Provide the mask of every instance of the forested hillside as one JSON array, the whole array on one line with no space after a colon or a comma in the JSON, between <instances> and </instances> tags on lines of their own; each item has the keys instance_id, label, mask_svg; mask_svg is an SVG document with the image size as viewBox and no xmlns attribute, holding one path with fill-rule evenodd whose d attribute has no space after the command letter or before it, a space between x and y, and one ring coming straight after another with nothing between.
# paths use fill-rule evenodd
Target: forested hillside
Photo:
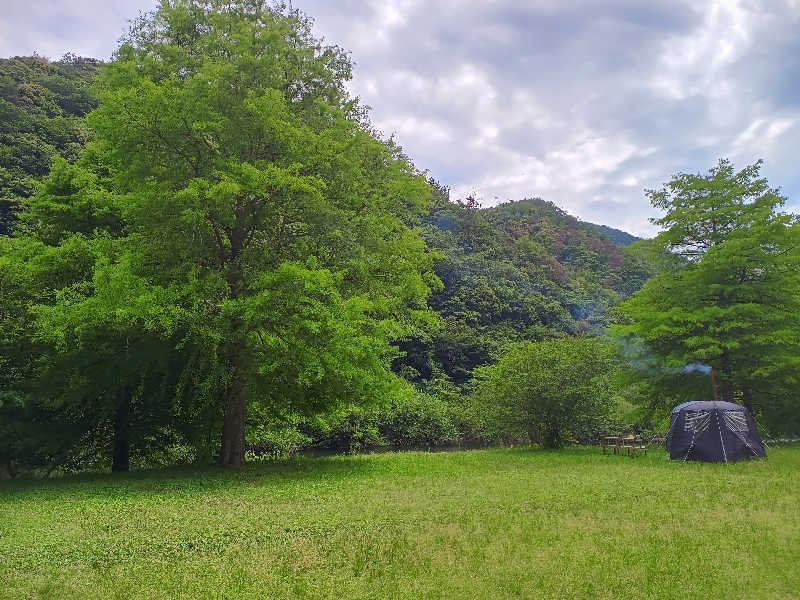
<instances>
[{"instance_id":1,"label":"forested hillside","mask_svg":"<svg viewBox=\"0 0 800 600\"><path fill-rule=\"evenodd\" d=\"M622 246L626 246L642 239L623 231L607 226L584 222L583 226L594 232L599 234L608 239L617 245Z\"/></svg>"},{"instance_id":2,"label":"forested hillside","mask_svg":"<svg viewBox=\"0 0 800 600\"><path fill-rule=\"evenodd\" d=\"M97 104L89 86L100 62L95 59L66 55L61 60L53 62L39 56L0 59L0 235L7 233L11 225L13 208L23 199L33 195L40 180L49 173L52 156L57 154L68 160L76 159L88 138L88 130L83 118Z\"/></svg>"},{"instance_id":3,"label":"forested hillside","mask_svg":"<svg viewBox=\"0 0 800 600\"><path fill-rule=\"evenodd\" d=\"M428 379L438 371L459 385L465 383L476 366L487 364L507 343L528 340L535 341L581 333L601 334L609 323L608 309L640 288L653 271L633 249L616 245L620 239L637 239L621 231L581 222L553 204L540 199L529 199L482 209L472 197L459 202L451 202L447 189L434 184L434 199L430 213L424 220L423 235L429 245L441 253L434 268L445 287L430 298L429 305L440 315L440 326L428 337L415 339L402 346L408 356L395 364L405 367L404 373L411 379Z\"/></svg>"}]
</instances>

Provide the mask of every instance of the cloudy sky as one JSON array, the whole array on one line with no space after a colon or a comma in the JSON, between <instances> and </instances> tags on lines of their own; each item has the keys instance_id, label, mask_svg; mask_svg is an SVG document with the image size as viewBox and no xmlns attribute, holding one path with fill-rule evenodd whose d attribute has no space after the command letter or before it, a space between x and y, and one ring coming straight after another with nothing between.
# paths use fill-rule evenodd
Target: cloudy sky
<instances>
[{"instance_id":1,"label":"cloudy sky","mask_svg":"<svg viewBox=\"0 0 800 600\"><path fill-rule=\"evenodd\" d=\"M352 91L371 107L374 124L387 135L393 133L416 163L452 189L455 198L476 194L486 206L510 199L539 196L552 201L583 219L646 235L654 232L646 219L653 214L641 191L658 186L676 172L705 171L724 155L740 166L764 158L764 174L789 197L795 210L800 200L800 0L603 0L435 0L294 0L294 5L315 18L317 34L351 51L356 67ZM154 0L1 0L0 5L0 57L36 52L55 59L68 51L101 58L109 57L128 19L153 6Z\"/></svg>"}]
</instances>

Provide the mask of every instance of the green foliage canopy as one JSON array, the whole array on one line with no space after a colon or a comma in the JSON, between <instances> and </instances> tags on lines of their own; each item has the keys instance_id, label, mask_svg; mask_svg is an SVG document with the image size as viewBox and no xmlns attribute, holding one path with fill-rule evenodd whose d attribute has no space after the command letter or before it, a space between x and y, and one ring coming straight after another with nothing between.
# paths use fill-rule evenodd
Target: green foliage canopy
<instances>
[{"instance_id":1,"label":"green foliage canopy","mask_svg":"<svg viewBox=\"0 0 800 600\"><path fill-rule=\"evenodd\" d=\"M90 135L82 118L97 104L89 84L99 65L99 61L68 54L58 61L52 62L39 56L0 59L0 235L8 235L14 222L14 212L22 199L32 196L35 192L39 181L49 173L52 158L57 155L71 161L76 159Z\"/></svg>"},{"instance_id":2,"label":"green foliage canopy","mask_svg":"<svg viewBox=\"0 0 800 600\"><path fill-rule=\"evenodd\" d=\"M98 86L100 105L88 118L101 145L108 149L125 197L126 247L134 275L165 291L192 331L199 332L224 369L221 462L239 465L243 460L247 399L293 410L312 410L336 400L361 401L382 392L393 378L386 367L394 352L391 343L427 314L424 301L436 279L431 272L432 258L412 228L430 195L426 182L393 144L378 140L364 122L359 108L343 89L351 67L344 51L322 45L311 35L310 22L300 13L254 0L164 1L153 14L136 21L114 61L103 72Z\"/></svg>"},{"instance_id":3,"label":"green foliage canopy","mask_svg":"<svg viewBox=\"0 0 800 600\"><path fill-rule=\"evenodd\" d=\"M666 213L653 221L664 230L648 244L662 256L663 270L620 307L621 322L615 329L620 339L637 340L633 354L650 363L637 378L658 380L661 390L651 389L654 400L667 403L677 399L671 392L682 389L680 366L691 362L704 362L715 368L725 400L742 402L777 426L786 412L785 402L794 395L800 363L800 227L795 216L780 211L786 200L759 175L760 161L737 172L729 161L723 160L706 175L679 174L661 189L647 192L652 204ZM694 396L707 397L708 391L694 387Z\"/></svg>"},{"instance_id":4,"label":"green foliage canopy","mask_svg":"<svg viewBox=\"0 0 800 600\"><path fill-rule=\"evenodd\" d=\"M468 383L475 368L493 362L507 344L523 341L535 341L582 333L601 334L607 326L609 309L638 289L653 271L637 250L618 246L605 236L605 230L579 221L550 203L536 198L482 209L474 198L452 203L447 189L433 182L434 198L430 214L424 217L423 235L430 246L439 253L434 269L445 287L431 296L429 304L441 317L440 328L414 336L401 346L406 355L394 365L414 381L427 380L442 373L460 386Z\"/></svg>"}]
</instances>

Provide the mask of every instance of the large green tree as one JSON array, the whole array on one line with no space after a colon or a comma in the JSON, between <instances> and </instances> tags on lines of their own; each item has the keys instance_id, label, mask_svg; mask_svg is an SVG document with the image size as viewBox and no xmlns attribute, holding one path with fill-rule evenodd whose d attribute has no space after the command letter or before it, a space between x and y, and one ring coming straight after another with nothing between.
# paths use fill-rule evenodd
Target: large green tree
<instances>
[{"instance_id":1,"label":"large green tree","mask_svg":"<svg viewBox=\"0 0 800 600\"><path fill-rule=\"evenodd\" d=\"M223 414L220 460L225 466L243 463L247 401L272 406L275 411L316 410L342 400L355 402L384 393L394 382L387 363L395 353L391 342L405 335L415 321L426 318L425 299L435 281L427 248L412 228L430 195L428 185L394 144L381 141L371 132L356 101L349 98L343 85L350 76L350 62L342 49L323 45L311 35L311 22L299 12L256 0L163 0L155 11L135 22L113 62L103 71L98 88L100 106L89 117L98 142L109 150L125 200L126 268L175 310L164 312L165 328L173 327L173 317L200 337L222 367L221 406ZM136 285L128 299L136 303Z\"/></svg>"},{"instance_id":2,"label":"large green tree","mask_svg":"<svg viewBox=\"0 0 800 600\"><path fill-rule=\"evenodd\" d=\"M621 321L615 332L633 348L633 366L642 365L641 374L644 379L658 379L663 400L669 400L671 390L681 390L684 375L678 366L699 361L714 367L724 399L743 402L749 408L770 413L786 400L800 373L800 227L795 216L780 211L786 199L760 175L761 161L737 171L728 160L722 160L706 174L679 174L660 189L646 192L653 206L665 212L653 222L663 229L648 245L660 257L663 271L620 307Z\"/></svg>"}]
</instances>

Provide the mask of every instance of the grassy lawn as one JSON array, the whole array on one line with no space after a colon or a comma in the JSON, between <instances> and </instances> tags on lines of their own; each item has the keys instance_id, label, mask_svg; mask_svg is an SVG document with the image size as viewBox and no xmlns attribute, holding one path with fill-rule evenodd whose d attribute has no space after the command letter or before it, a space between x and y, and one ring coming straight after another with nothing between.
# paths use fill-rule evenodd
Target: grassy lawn
<instances>
[{"instance_id":1,"label":"grassy lawn","mask_svg":"<svg viewBox=\"0 0 800 600\"><path fill-rule=\"evenodd\" d=\"M0 598L505 598L747 598L770 599L800 598L800 448L771 449L768 460L729 466L671 463L660 449L645 457L602 456L598 449L574 449L556 453L522 449L433 454L412 453L296 460L282 465L251 465L235 473L214 469L190 469L0 484Z\"/></svg>"}]
</instances>

